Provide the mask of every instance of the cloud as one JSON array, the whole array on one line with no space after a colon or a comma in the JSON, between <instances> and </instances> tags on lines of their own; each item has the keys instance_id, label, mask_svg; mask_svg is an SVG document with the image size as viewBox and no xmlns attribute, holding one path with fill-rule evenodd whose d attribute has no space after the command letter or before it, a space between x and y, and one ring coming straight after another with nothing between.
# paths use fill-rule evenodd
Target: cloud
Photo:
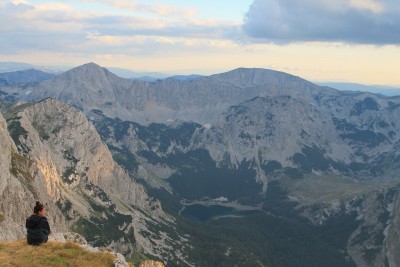
<instances>
[{"instance_id":1,"label":"cloud","mask_svg":"<svg viewBox=\"0 0 400 267\"><path fill-rule=\"evenodd\" d=\"M10 1L0 4L0 33L2 41L0 43L0 53L4 55L41 52L57 52L65 54L82 54L89 55L105 53L110 54L132 53L130 55L141 54L156 54L162 52L184 52L190 49L221 49L225 46L234 45L229 36L236 35L235 31L241 25L217 19L203 19L187 16L191 9L181 9L175 12L172 6L168 7L144 5L140 5L134 2L107 0L102 0L109 8L94 9L90 11L87 7L94 1L87 0L83 9L66 0L61 2L43 3L32 1ZM117 8L126 7L130 10L120 12Z\"/></svg>"},{"instance_id":2,"label":"cloud","mask_svg":"<svg viewBox=\"0 0 400 267\"><path fill-rule=\"evenodd\" d=\"M242 28L245 33L256 41L282 43L312 41L335 42L341 42L359 44L374 44L378 45L393 44L400 45L400 8L397 1L391 0L302 0L254 0L247 13Z\"/></svg>"},{"instance_id":3,"label":"cloud","mask_svg":"<svg viewBox=\"0 0 400 267\"><path fill-rule=\"evenodd\" d=\"M109 6L111 8L118 9L125 12L129 11L131 12L148 13L153 14L157 16L170 17L184 17L188 18L196 16L198 11L196 8L188 7L182 7L174 5L150 4L144 4L139 1L131 0L81 0L80 2L90 3L95 5L99 3ZM73 0L63 0L69 2L73 2Z\"/></svg>"},{"instance_id":4,"label":"cloud","mask_svg":"<svg viewBox=\"0 0 400 267\"><path fill-rule=\"evenodd\" d=\"M45 50L52 51L65 51L70 47L75 46L77 42L81 41L85 34L82 30L84 26L79 22L83 15L75 12L67 6L58 4L51 4L33 5L26 2L8 2L0 8L0 33L2 41L0 44L0 51L4 54L10 54L31 51L41 51Z\"/></svg>"},{"instance_id":5,"label":"cloud","mask_svg":"<svg viewBox=\"0 0 400 267\"><path fill-rule=\"evenodd\" d=\"M184 20L172 21L168 21L158 18L135 17L125 16L127 17L117 16L103 16L101 17L87 18L85 21L85 30L89 32L95 32L99 35L116 36L132 36L141 35L154 36L171 37L175 38L180 37L185 37L189 38L200 37L220 39L224 39L238 27L230 25L230 24L207 22L200 23L197 21Z\"/></svg>"}]
</instances>

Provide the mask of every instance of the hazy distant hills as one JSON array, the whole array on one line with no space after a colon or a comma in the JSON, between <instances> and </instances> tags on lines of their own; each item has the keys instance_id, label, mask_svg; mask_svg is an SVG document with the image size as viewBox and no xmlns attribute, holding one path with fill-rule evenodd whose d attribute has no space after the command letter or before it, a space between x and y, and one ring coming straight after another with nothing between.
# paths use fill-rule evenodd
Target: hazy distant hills
<instances>
[{"instance_id":1,"label":"hazy distant hills","mask_svg":"<svg viewBox=\"0 0 400 267\"><path fill-rule=\"evenodd\" d=\"M369 92L386 96L393 96L400 95L400 88L392 86L374 85L364 85L355 83L333 82L316 82L316 84L333 88L343 91L352 92ZM162 80L167 78L171 78L179 80L194 79L204 76L195 74L187 75L174 75L166 73L135 71L128 69L112 67L107 69L118 76L124 78L149 82L154 82L158 80ZM25 63L15 62L0 62L0 74L5 72L12 73L10 72L25 71L31 69L39 70L51 74L60 74L70 69L70 67L64 66L39 66ZM14 80L14 82L26 82L24 81ZM3 82L0 85L7 84Z\"/></svg>"},{"instance_id":2,"label":"hazy distant hills","mask_svg":"<svg viewBox=\"0 0 400 267\"><path fill-rule=\"evenodd\" d=\"M0 62L0 73L7 72L13 72L18 71L31 69L35 68L35 66L30 64L25 63L13 62Z\"/></svg>"},{"instance_id":3,"label":"hazy distant hills","mask_svg":"<svg viewBox=\"0 0 400 267\"><path fill-rule=\"evenodd\" d=\"M178 79L184 79L197 77L202 75L191 74L193 75L180 75L155 72L134 71L132 70L123 68L109 67L108 70L122 78L133 79L148 81L155 81L159 79L165 79L171 77ZM18 62L0 62L0 73L11 72L23 71L31 69L34 69L53 74L60 74L70 69L70 66L41 66L24 63Z\"/></svg>"},{"instance_id":4,"label":"hazy distant hills","mask_svg":"<svg viewBox=\"0 0 400 267\"><path fill-rule=\"evenodd\" d=\"M43 72L55 74L59 74L70 68L71 67L65 66L49 66L35 65L26 63L18 62L0 62L0 73L9 72L14 72L27 70L32 69L43 71Z\"/></svg>"},{"instance_id":5,"label":"hazy distant hills","mask_svg":"<svg viewBox=\"0 0 400 267\"><path fill-rule=\"evenodd\" d=\"M320 84L318 85L331 87L339 90L344 91L356 93L365 92L370 92L376 94L380 94L386 96L399 96L400 94L400 88L388 86L384 86L376 85L370 86L354 83L349 83L329 82L325 82L323 83L317 83Z\"/></svg>"},{"instance_id":6,"label":"hazy distant hills","mask_svg":"<svg viewBox=\"0 0 400 267\"><path fill-rule=\"evenodd\" d=\"M0 73L0 85L10 85L18 83L24 83L39 82L53 78L56 75L38 70L33 69L29 69L27 70L23 70L19 71L11 72Z\"/></svg>"}]
</instances>

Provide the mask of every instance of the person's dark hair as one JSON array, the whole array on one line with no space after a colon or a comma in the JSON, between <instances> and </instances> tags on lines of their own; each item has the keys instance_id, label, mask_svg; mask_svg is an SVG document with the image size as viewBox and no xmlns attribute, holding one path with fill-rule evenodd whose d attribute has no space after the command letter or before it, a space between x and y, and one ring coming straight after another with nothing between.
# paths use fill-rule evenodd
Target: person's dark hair
<instances>
[{"instance_id":1,"label":"person's dark hair","mask_svg":"<svg viewBox=\"0 0 400 267\"><path fill-rule=\"evenodd\" d=\"M38 201L37 200L36 205L34 208L34 213L37 214L41 211L43 210L44 206L43 204Z\"/></svg>"}]
</instances>

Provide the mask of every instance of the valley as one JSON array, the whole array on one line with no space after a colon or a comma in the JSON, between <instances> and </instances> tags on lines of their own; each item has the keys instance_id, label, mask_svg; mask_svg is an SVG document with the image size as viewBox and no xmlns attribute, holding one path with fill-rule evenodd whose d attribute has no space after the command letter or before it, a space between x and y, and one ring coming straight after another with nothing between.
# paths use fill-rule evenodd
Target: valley
<instances>
[{"instance_id":1,"label":"valley","mask_svg":"<svg viewBox=\"0 0 400 267\"><path fill-rule=\"evenodd\" d=\"M255 214L263 211L261 205L255 206L247 206L234 202L223 202L216 200L201 200L188 203L182 203L183 207L178 213L178 214L190 219L197 221L206 221L214 219L218 219L226 217L243 217Z\"/></svg>"}]
</instances>

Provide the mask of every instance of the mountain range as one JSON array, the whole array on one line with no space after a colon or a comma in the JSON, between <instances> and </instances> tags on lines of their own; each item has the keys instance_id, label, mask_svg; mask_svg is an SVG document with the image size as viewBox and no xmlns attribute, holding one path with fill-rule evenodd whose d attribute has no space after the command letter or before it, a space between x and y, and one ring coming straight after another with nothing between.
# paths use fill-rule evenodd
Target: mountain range
<instances>
[{"instance_id":1,"label":"mountain range","mask_svg":"<svg viewBox=\"0 0 400 267\"><path fill-rule=\"evenodd\" d=\"M52 223L81 232L91 242L113 246L130 256L135 249L165 260L171 266L178 265L215 266L213 260L219 259L219 266L228 266L233 262L278 266L399 266L400 260L397 250L400 244L399 150L400 140L400 98L382 96L369 93L350 93L318 85L289 74L270 70L241 68L220 74L182 79L170 78L150 82L124 79L93 63L88 63L41 82L0 85L3 142L2 179L0 195L6 200L0 210L7 219L0 223L0 228L19 233L13 236L1 236L5 239L21 237L23 233L18 227L23 218L6 209L8 203L23 203L20 210L29 213L27 204L45 192L46 200L52 204ZM181 212L196 204L207 206L219 205L257 211L261 214L235 217L229 216L198 224L184 218ZM99 237L90 227L107 232L106 237ZM210 254L208 239L214 241L215 253ZM14 189L21 194L10 194Z\"/></svg>"},{"instance_id":2,"label":"mountain range","mask_svg":"<svg viewBox=\"0 0 400 267\"><path fill-rule=\"evenodd\" d=\"M385 96L399 96L400 94L400 88L392 86L372 85L364 85L355 83L333 82L326 82L322 83L317 83L322 86L326 86L338 89L342 91L352 92L357 93L364 92L368 92Z\"/></svg>"},{"instance_id":3,"label":"mountain range","mask_svg":"<svg viewBox=\"0 0 400 267\"><path fill-rule=\"evenodd\" d=\"M14 72L10 72L0 73L0 85L9 85L17 83L26 83L39 82L53 78L56 75L45 72L38 70L33 69L29 69L27 70L23 70Z\"/></svg>"}]
</instances>

